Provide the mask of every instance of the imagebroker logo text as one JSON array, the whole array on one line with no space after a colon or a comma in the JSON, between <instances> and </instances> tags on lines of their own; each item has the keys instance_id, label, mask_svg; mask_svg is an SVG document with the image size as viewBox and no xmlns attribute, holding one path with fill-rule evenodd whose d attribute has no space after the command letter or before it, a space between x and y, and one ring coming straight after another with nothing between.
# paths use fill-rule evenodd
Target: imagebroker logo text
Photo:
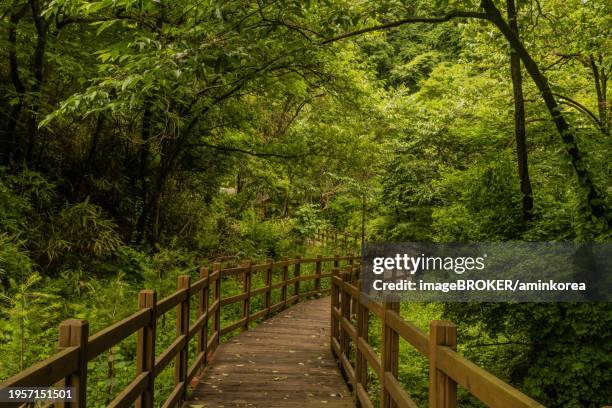
<instances>
[{"instance_id":1,"label":"imagebroker logo text","mask_svg":"<svg viewBox=\"0 0 612 408\"><path fill-rule=\"evenodd\" d=\"M587 288L585 282L556 282L552 280L547 281L525 282L517 280L500 279L492 280L459 280L452 282L428 282L421 280L416 282L411 280L404 280L389 282L378 280L373 281L373 289L377 291L437 291L445 293L456 291L506 291L510 292L529 291L547 292L554 291L585 291Z\"/></svg>"}]
</instances>

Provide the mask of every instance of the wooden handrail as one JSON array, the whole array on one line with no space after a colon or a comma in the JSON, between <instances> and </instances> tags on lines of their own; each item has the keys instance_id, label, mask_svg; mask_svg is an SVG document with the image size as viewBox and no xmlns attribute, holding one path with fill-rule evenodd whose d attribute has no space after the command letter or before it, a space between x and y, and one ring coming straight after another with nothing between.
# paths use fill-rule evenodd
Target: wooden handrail
<instances>
[{"instance_id":1,"label":"wooden handrail","mask_svg":"<svg viewBox=\"0 0 612 408\"><path fill-rule=\"evenodd\" d=\"M143 309L98 332L88 339L87 360L91 360L109 349L145 326L148 325L152 317L152 309Z\"/></svg>"},{"instance_id":2,"label":"wooden handrail","mask_svg":"<svg viewBox=\"0 0 612 408\"><path fill-rule=\"evenodd\" d=\"M321 229L320 228L315 231L314 236L314 240L324 243L330 243L336 247L346 250L346 249L360 246L362 238L360 234L354 233L349 233L331 228Z\"/></svg>"},{"instance_id":3,"label":"wooden handrail","mask_svg":"<svg viewBox=\"0 0 612 408\"><path fill-rule=\"evenodd\" d=\"M349 266L353 264L354 254L342 256L287 259L256 264L244 260L236 267L221 268L219 263L213 263L211 273L208 268L201 268L198 278L193 283L188 275L178 276L177 291L158 301L153 290L142 290L137 297L140 310L88 337L88 321L71 319L60 323L60 351L44 360L0 383L0 388L24 386L51 386L61 381L75 389L76 398L69 406L82 408L86 406L87 374L87 362L93 359L130 336L137 335L136 350L136 375L126 388L120 390L109 405L113 407L125 407L134 405L140 408L152 408L154 404L154 394L155 378L174 360L174 387L162 407L175 407L185 399L187 388L191 381L208 362L218 347L221 337L239 329L248 330L249 323L258 319L263 319L303 298L329 292L331 288L321 290L321 279L332 278L332 265L338 268L341 261ZM176 336L173 342L156 356L156 341L157 319L176 308ZM221 327L221 308L242 301L242 311L240 319ZM221 296L222 278L242 279L242 293L226 297ZM252 289L252 274L265 273L265 287ZM251 298L263 295L264 299L262 310L252 310ZM197 341L195 356L190 365L188 352L190 343L195 337ZM190 319L190 299L197 298L197 308L194 319ZM299 283L315 280L315 289L305 292ZM281 289L281 301L272 305L272 291L276 289ZM304 274L302 267L306 264L314 264L314 274ZM281 281L274 282L273 271L281 269ZM289 273L290 265L293 272L291 278Z\"/></svg>"},{"instance_id":4,"label":"wooden handrail","mask_svg":"<svg viewBox=\"0 0 612 408\"><path fill-rule=\"evenodd\" d=\"M429 408L455 408L457 404L457 385L461 386L486 405L493 408L542 408L542 405L456 352L456 325L446 321L432 321L429 336L412 324L402 319L399 313L399 303L376 303L360 290L361 283L357 278L358 270L346 271L342 274L334 267L332 280L331 301L331 349L344 373L351 383L355 402L364 407L374 407L368 395L367 369L368 365L378 378L381 407L413 408L417 406L398 380L397 370L399 363L399 338L407 342L429 359ZM383 336L379 356L369 343L368 328L370 312L381 321ZM353 364L349 351L351 347L347 342L351 342L355 351Z\"/></svg>"},{"instance_id":5,"label":"wooden handrail","mask_svg":"<svg viewBox=\"0 0 612 408\"><path fill-rule=\"evenodd\" d=\"M48 358L33 365L25 370L2 382L0 388L13 387L26 387L43 386L53 384L65 378L72 373L76 371L79 360L79 347L68 347L56 353Z\"/></svg>"}]
</instances>

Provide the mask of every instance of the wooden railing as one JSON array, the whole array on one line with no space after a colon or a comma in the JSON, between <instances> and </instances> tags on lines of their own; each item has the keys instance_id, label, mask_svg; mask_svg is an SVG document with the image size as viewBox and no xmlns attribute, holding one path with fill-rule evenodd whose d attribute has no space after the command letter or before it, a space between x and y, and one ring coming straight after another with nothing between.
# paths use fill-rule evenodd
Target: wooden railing
<instances>
[{"instance_id":1,"label":"wooden railing","mask_svg":"<svg viewBox=\"0 0 612 408\"><path fill-rule=\"evenodd\" d=\"M337 248L346 249L359 247L361 243L361 235L356 233L349 233L340 231L333 229L320 229L322 228L316 230L314 236L315 240L325 243L329 243Z\"/></svg>"},{"instance_id":2,"label":"wooden railing","mask_svg":"<svg viewBox=\"0 0 612 408\"><path fill-rule=\"evenodd\" d=\"M182 275L178 277L177 291L157 302L155 291L143 289L138 296L139 311L89 337L88 321L73 319L62 322L59 327L59 351L47 359L36 364L0 384L0 389L8 387L43 387L61 384L67 387L74 387L75 400L68 405L72 407L86 407L88 362L132 335L137 335L136 358L136 375L132 382L109 402L108 407L154 407L155 378L174 360L174 387L162 407L174 407L185 399L189 383L204 366L218 347L221 337L237 329L247 330L251 322L269 317L273 313L295 303L302 298L328 292L330 288L322 289L321 280L332 277L331 270L343 264L353 265L353 255L343 256L337 255L333 257L300 258L255 264L244 260L240 266L222 269L219 263L213 264L211 273L207 267L200 270L199 279L193 282L190 275ZM159 318L174 308L176 309L176 338L162 353L156 353L156 331ZM237 295L221 298L222 278L232 276L242 278L243 292ZM242 310L240 319L221 328L221 308L241 301ZM252 288L252 276L258 273L264 273L264 287ZM262 310L251 311L252 299L257 296L262 296ZM189 344L193 338L197 339L195 358L189 363ZM314 290L303 292L300 283L314 280ZM315 264L314 273L304 274L302 267L306 264ZM280 301L272 304L272 292L280 288ZM197 297L197 311L190 314L190 300ZM282 271L280 281L274 282L274 269ZM293 277L288 277L293 266Z\"/></svg>"},{"instance_id":3,"label":"wooden railing","mask_svg":"<svg viewBox=\"0 0 612 408\"><path fill-rule=\"evenodd\" d=\"M344 269L332 268L331 319L331 348L343 372L351 384L356 406L374 407L368 393L368 365L379 379L380 407L387 408L417 408L416 404L398 381L399 343L400 338L412 345L418 352L429 359L429 408L457 408L457 385L461 386L486 405L493 408L513 408L544 407L537 402L460 355L456 352L457 340L456 325L447 321L431 321L429 336L412 324L402 319L399 313L399 302L378 303L370 299L361 291L358 266L349 266ZM379 356L369 342L368 333L370 313L381 320L382 336Z\"/></svg>"}]
</instances>

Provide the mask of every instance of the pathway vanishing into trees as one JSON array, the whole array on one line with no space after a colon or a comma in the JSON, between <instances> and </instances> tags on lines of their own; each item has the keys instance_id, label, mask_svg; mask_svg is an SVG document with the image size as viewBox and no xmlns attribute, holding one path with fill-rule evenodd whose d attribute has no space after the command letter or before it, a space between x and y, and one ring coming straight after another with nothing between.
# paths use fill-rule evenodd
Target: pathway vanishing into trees
<instances>
[{"instance_id":1,"label":"pathway vanishing into trees","mask_svg":"<svg viewBox=\"0 0 612 408\"><path fill-rule=\"evenodd\" d=\"M337 367L336 361L330 350L330 298L326 297L295 305L252 329L244 332L219 347L184 407L353 407L353 400L344 380Z\"/></svg>"}]
</instances>

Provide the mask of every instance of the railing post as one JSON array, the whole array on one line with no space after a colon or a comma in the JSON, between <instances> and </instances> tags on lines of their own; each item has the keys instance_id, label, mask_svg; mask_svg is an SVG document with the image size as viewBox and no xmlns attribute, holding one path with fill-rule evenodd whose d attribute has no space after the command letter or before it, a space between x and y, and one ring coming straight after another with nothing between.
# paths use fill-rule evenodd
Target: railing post
<instances>
[{"instance_id":1,"label":"railing post","mask_svg":"<svg viewBox=\"0 0 612 408\"><path fill-rule=\"evenodd\" d=\"M296 262L294 266L294 276L297 280L294 284L294 295L297 295L298 297L296 301L299 301L300 284L301 268L301 256L298 255L296 258Z\"/></svg>"},{"instance_id":2,"label":"railing post","mask_svg":"<svg viewBox=\"0 0 612 408\"><path fill-rule=\"evenodd\" d=\"M74 400L63 404L65 408L86 408L87 382L87 345L89 333L88 323L86 320L72 319L68 319L59 324L59 345L60 349L68 347L79 347L78 361L77 370L65 379L65 387L74 387Z\"/></svg>"},{"instance_id":3,"label":"railing post","mask_svg":"<svg viewBox=\"0 0 612 408\"><path fill-rule=\"evenodd\" d=\"M271 287L272 285L272 279L273 259L269 258L267 260L268 266L265 272L265 285L267 288L265 293L264 302L264 307L267 311L266 314L268 315L270 312L272 296L271 297L272 291Z\"/></svg>"},{"instance_id":4,"label":"railing post","mask_svg":"<svg viewBox=\"0 0 612 408\"><path fill-rule=\"evenodd\" d=\"M145 389L137 400L135 406L138 408L152 408L154 400L154 376L155 352L156 324L156 293L152 290L140 290L138 297L138 303L139 309L151 309L151 318L148 325L138 331L136 350L136 356L137 363L136 374L138 375L148 371L149 374L148 383Z\"/></svg>"},{"instance_id":5,"label":"railing post","mask_svg":"<svg viewBox=\"0 0 612 408\"><path fill-rule=\"evenodd\" d=\"M287 296L288 290L287 286L288 276L288 256L287 258L286 256L282 258L283 264L283 272L282 277L283 281L283 285L281 289L281 299L283 302L283 306L284 308L287 304Z\"/></svg>"},{"instance_id":6,"label":"railing post","mask_svg":"<svg viewBox=\"0 0 612 408\"><path fill-rule=\"evenodd\" d=\"M382 372L383 376L380 380L382 389L381 390L381 408L394 408L398 406L393 400L387 389L385 382L385 375L387 372L397 378L398 372L399 348L399 336L387 323L387 318L386 318L388 311L392 311L399 312L400 308L399 302L384 302L383 305L385 311L385 315L382 322Z\"/></svg>"},{"instance_id":7,"label":"railing post","mask_svg":"<svg viewBox=\"0 0 612 408\"><path fill-rule=\"evenodd\" d=\"M332 353L337 359L339 356L334 348L334 340L339 341L339 334L338 319L336 316L335 310L339 308L339 289L334 280L339 274L339 269L335 267L332 268L331 287L331 328L330 332L331 338L330 345Z\"/></svg>"},{"instance_id":8,"label":"railing post","mask_svg":"<svg viewBox=\"0 0 612 408\"><path fill-rule=\"evenodd\" d=\"M242 317L245 321L242 328L242 332L248 330L250 310L251 290L252 268L252 264L251 260L245 260L244 265L248 270L244 273L243 288L243 293L246 293L246 297L243 301L242 313Z\"/></svg>"},{"instance_id":9,"label":"railing post","mask_svg":"<svg viewBox=\"0 0 612 408\"><path fill-rule=\"evenodd\" d=\"M177 279L177 289L186 291L186 298L178 304L176 308L176 333L177 337L184 336L186 338L189 332L189 299L190 275L180 275ZM181 400L184 400L186 395L187 386L186 382L188 365L188 341L185 342L175 359L175 370L174 377L175 385L182 384Z\"/></svg>"},{"instance_id":10,"label":"railing post","mask_svg":"<svg viewBox=\"0 0 612 408\"><path fill-rule=\"evenodd\" d=\"M341 355L344 355L348 358L349 351L351 338L344 328L342 324L343 319L346 319L350 321L350 313L351 297L349 292L344 287L346 283L349 283L350 271L350 266L347 266L344 272L341 273L342 285L340 289L340 311L341 319L339 327L340 327L340 345Z\"/></svg>"},{"instance_id":11,"label":"railing post","mask_svg":"<svg viewBox=\"0 0 612 408\"><path fill-rule=\"evenodd\" d=\"M221 312L220 302L221 296L221 272L220 263L213 263L213 275L216 275L216 279L214 289L214 295L213 300L216 305L216 309L214 314L213 331L213 335L217 335L214 342L213 350L216 350L218 348L220 341Z\"/></svg>"},{"instance_id":12,"label":"railing post","mask_svg":"<svg viewBox=\"0 0 612 408\"><path fill-rule=\"evenodd\" d=\"M335 254L334 256L334 260L333 267L335 268L339 268L340 262L339 257L340 259L340 255L339 254Z\"/></svg>"},{"instance_id":13,"label":"railing post","mask_svg":"<svg viewBox=\"0 0 612 408\"><path fill-rule=\"evenodd\" d=\"M202 267L200 270L200 279L207 279L206 284L200 289L198 304L198 318L208 313L209 301L209 290L210 282L208 279L210 275L208 267ZM204 353L204 359L202 360L204 365L207 363L208 355L207 351L208 333L208 322L211 317L207 315L203 325L198 334L197 353L198 357L202 353Z\"/></svg>"},{"instance_id":14,"label":"railing post","mask_svg":"<svg viewBox=\"0 0 612 408\"><path fill-rule=\"evenodd\" d=\"M321 255L317 255L317 257L315 273L317 277L315 279L315 290L318 294L321 290L321 278L320 276L322 272L322 262L321 260L322 256Z\"/></svg>"},{"instance_id":15,"label":"railing post","mask_svg":"<svg viewBox=\"0 0 612 408\"><path fill-rule=\"evenodd\" d=\"M349 262L350 268L350 282L357 282L358 280L358 268L354 263L354 261L353 254L350 254L350 258ZM356 297L352 299L351 306L351 316L352 316L358 313L358 298Z\"/></svg>"},{"instance_id":16,"label":"railing post","mask_svg":"<svg viewBox=\"0 0 612 408\"><path fill-rule=\"evenodd\" d=\"M429 344L429 408L457 408L457 384L448 376L441 371L437 369L436 352L438 346L447 346L456 351L457 339L457 331L456 327L452 322L446 321L433 321L430 323Z\"/></svg>"},{"instance_id":17,"label":"railing post","mask_svg":"<svg viewBox=\"0 0 612 408\"><path fill-rule=\"evenodd\" d=\"M369 310L362 302L362 281L358 280L358 287L359 291L357 299L357 325L356 329L357 333L357 343L355 346L355 353L356 365L355 371L356 383L356 388L363 387L365 392L367 389L367 361L359 346L359 340L362 339L368 344ZM358 406L359 399L357 395L358 390L355 388L354 392L356 404Z\"/></svg>"}]
</instances>

